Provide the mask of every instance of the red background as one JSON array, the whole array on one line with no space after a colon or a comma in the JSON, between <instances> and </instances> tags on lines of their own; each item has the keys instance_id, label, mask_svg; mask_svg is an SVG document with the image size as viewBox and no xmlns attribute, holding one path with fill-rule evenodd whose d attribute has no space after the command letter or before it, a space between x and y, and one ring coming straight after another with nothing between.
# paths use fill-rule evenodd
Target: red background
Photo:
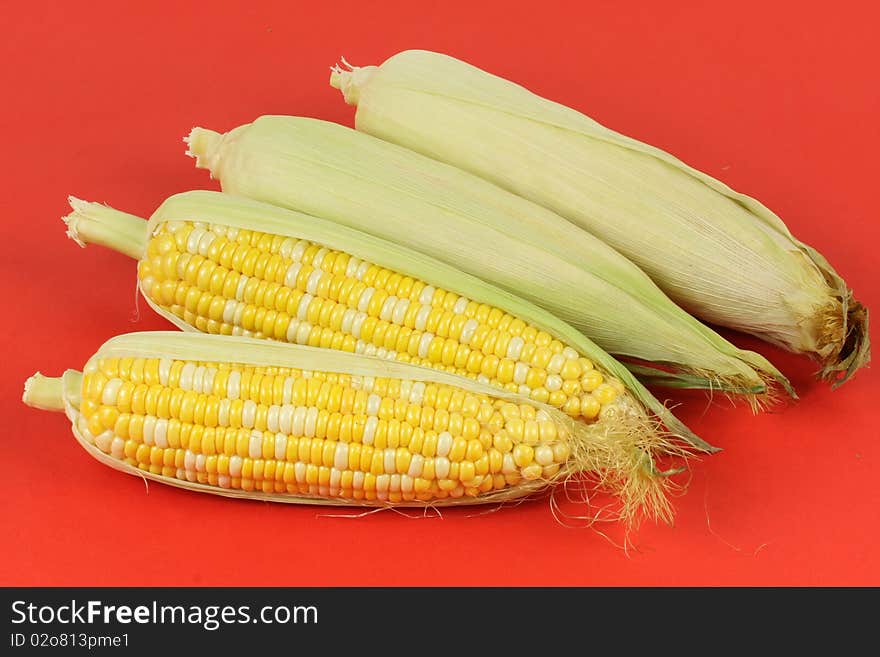
<instances>
[{"instance_id":1,"label":"red background","mask_svg":"<svg viewBox=\"0 0 880 657\"><path fill-rule=\"evenodd\" d=\"M63 235L67 193L146 216L168 195L191 188L216 186L184 156L181 139L195 123L223 131L267 113L303 114L353 124L353 112L327 84L328 69L342 54L355 64L378 63L400 49L419 47L449 52L588 113L611 127L662 147L768 204L784 218L797 236L823 251L869 308L878 308L876 158L880 148L877 15L875 2L662 2L504 3L500 2L251 2L3 2L0 63L4 237L0 242L0 283L7 316L1 324L3 448L0 585L880 585L877 402L880 385L875 371L864 370L837 392L811 381L812 363L738 335L735 341L772 357L802 393L800 403L758 416L697 394L675 395L681 417L725 452L693 464L689 489L676 502L676 526L643 524L628 555L592 530L561 527L541 500L475 518L472 510L445 511L443 518L413 519L386 511L357 519L324 517L322 509L223 499L145 483L99 465L76 445L65 417L25 408L20 402L22 381L36 369L51 375L82 364L104 340L120 332L169 328L141 301L136 314L134 262L98 247L81 250Z\"/></svg>"}]
</instances>

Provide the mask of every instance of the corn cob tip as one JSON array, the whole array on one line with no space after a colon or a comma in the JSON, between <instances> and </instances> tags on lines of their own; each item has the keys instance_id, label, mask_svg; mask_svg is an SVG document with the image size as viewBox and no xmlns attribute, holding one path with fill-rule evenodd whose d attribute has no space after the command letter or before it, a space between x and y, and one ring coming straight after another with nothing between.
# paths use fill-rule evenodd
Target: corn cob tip
<instances>
[{"instance_id":1,"label":"corn cob tip","mask_svg":"<svg viewBox=\"0 0 880 657\"><path fill-rule=\"evenodd\" d=\"M329 82L332 87L341 91L347 105L357 105L359 101L359 96L360 90L377 69L376 66L357 67L353 66L346 61L344 57L340 57L341 65L337 64L331 67L331 74Z\"/></svg>"},{"instance_id":2,"label":"corn cob tip","mask_svg":"<svg viewBox=\"0 0 880 657\"><path fill-rule=\"evenodd\" d=\"M63 399L63 381L61 377L45 377L39 371L25 381L22 400L26 405L43 410L56 411L63 411L65 407Z\"/></svg>"},{"instance_id":3,"label":"corn cob tip","mask_svg":"<svg viewBox=\"0 0 880 657\"><path fill-rule=\"evenodd\" d=\"M208 169L212 176L218 161L220 147L224 138L223 134L210 130L195 126L183 140L188 147L185 154L196 159L196 168Z\"/></svg>"}]
</instances>

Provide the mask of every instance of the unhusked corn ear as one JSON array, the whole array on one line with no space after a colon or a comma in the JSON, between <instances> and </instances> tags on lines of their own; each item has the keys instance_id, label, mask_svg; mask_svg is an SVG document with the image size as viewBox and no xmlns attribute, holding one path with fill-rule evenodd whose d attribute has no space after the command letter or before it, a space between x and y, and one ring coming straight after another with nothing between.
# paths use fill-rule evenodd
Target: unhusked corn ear
<instances>
[{"instance_id":1,"label":"unhusked corn ear","mask_svg":"<svg viewBox=\"0 0 880 657\"><path fill-rule=\"evenodd\" d=\"M867 309L855 299L848 285L819 252L795 238L782 220L764 205L657 148L609 130L584 114L536 95L514 83L440 53L412 50L396 54L380 65L334 71L330 83L342 91L348 103L357 105L357 129L464 169L551 210L598 237L637 264L677 303L708 322L747 332L795 352L808 354L820 363L820 376L836 385L851 376L871 358ZM558 247L568 248L563 241L553 240Z\"/></svg>"},{"instance_id":2,"label":"unhusked corn ear","mask_svg":"<svg viewBox=\"0 0 880 657\"><path fill-rule=\"evenodd\" d=\"M628 518L640 504L661 518L670 512L663 496L664 480L650 465L662 440L634 409L620 408L589 426L524 396L505 392L462 377L404 363L387 363L371 357L243 338L177 333L145 333L120 336L103 345L79 373L69 369L60 380L35 375L25 385L24 402L36 407L66 411L79 442L96 458L118 469L174 485L222 494L292 502L430 505L500 501L530 494L576 472L591 471L620 495Z\"/></svg>"},{"instance_id":3,"label":"unhusked corn ear","mask_svg":"<svg viewBox=\"0 0 880 657\"><path fill-rule=\"evenodd\" d=\"M141 291L154 308L183 328L209 333L255 337L356 353L432 367L529 397L589 422L644 389L620 377L630 374L578 333L542 311L441 264L332 223L218 193L196 192L168 199L148 224L140 220L142 242L138 273ZM67 220L73 238L112 245L116 225L111 208L73 201L75 211ZM137 220L119 212L119 229L127 234ZM366 254L378 255L388 266L372 263ZM448 281L455 291L439 285Z\"/></svg>"},{"instance_id":4,"label":"unhusked corn ear","mask_svg":"<svg viewBox=\"0 0 880 657\"><path fill-rule=\"evenodd\" d=\"M695 380L703 387L743 394L751 402L777 383L792 392L786 378L761 355L736 347L676 305L640 269L602 241L576 227L557 214L467 172L399 146L331 122L295 116L263 116L223 134L195 127L186 141L198 167L209 169L225 191L319 216L413 249L511 292L543 308L585 334L610 354L655 365L654 379L669 378L669 385L688 385Z\"/></svg>"}]
</instances>

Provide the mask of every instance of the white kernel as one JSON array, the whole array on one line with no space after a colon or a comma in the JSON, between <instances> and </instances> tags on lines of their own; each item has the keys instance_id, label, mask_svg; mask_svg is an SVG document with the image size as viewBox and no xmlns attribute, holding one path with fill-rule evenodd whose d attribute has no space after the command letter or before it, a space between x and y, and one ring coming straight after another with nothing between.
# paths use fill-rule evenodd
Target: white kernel
<instances>
[{"instance_id":1,"label":"white kernel","mask_svg":"<svg viewBox=\"0 0 880 657\"><path fill-rule=\"evenodd\" d=\"M376 357L385 359L388 358L388 350L383 347L377 347L375 355Z\"/></svg>"},{"instance_id":2,"label":"white kernel","mask_svg":"<svg viewBox=\"0 0 880 657\"><path fill-rule=\"evenodd\" d=\"M550 465L554 462L553 449L548 445L540 445L535 448L534 455L535 460L539 465L544 466Z\"/></svg>"},{"instance_id":3,"label":"white kernel","mask_svg":"<svg viewBox=\"0 0 880 657\"><path fill-rule=\"evenodd\" d=\"M193 390L193 378L196 368L195 362L187 362L183 367L180 373L178 386L182 389L188 391Z\"/></svg>"},{"instance_id":4,"label":"white kernel","mask_svg":"<svg viewBox=\"0 0 880 657\"><path fill-rule=\"evenodd\" d=\"M558 374L561 370L565 363L566 359L561 353L559 354L554 354L551 358L547 366L547 371L552 374Z\"/></svg>"},{"instance_id":5,"label":"white kernel","mask_svg":"<svg viewBox=\"0 0 880 657\"><path fill-rule=\"evenodd\" d=\"M172 364L172 360L167 358L160 358L159 363L159 381L162 386L167 386L170 375L170 372Z\"/></svg>"},{"instance_id":6,"label":"white kernel","mask_svg":"<svg viewBox=\"0 0 880 657\"><path fill-rule=\"evenodd\" d=\"M367 445L373 445L376 430L378 425L378 418L375 416L369 416L366 420L363 432L362 440L362 444Z\"/></svg>"},{"instance_id":7,"label":"white kernel","mask_svg":"<svg viewBox=\"0 0 880 657\"><path fill-rule=\"evenodd\" d=\"M255 418L257 407L256 403L252 400L249 399L244 401L242 411L242 426L245 428L252 429L255 424Z\"/></svg>"},{"instance_id":8,"label":"white kernel","mask_svg":"<svg viewBox=\"0 0 880 657\"><path fill-rule=\"evenodd\" d=\"M357 308L359 312L366 312L369 306L370 301L372 297L375 292L375 288L371 287L367 287L367 288L363 290L358 301Z\"/></svg>"},{"instance_id":9,"label":"white kernel","mask_svg":"<svg viewBox=\"0 0 880 657\"><path fill-rule=\"evenodd\" d=\"M407 475L414 478L419 477L422 473L424 458L421 454L414 454L411 458L410 464L407 473Z\"/></svg>"},{"instance_id":10,"label":"white kernel","mask_svg":"<svg viewBox=\"0 0 880 657\"><path fill-rule=\"evenodd\" d=\"M367 400L366 411L367 415L377 415L379 411L382 399L379 395L375 394L370 394Z\"/></svg>"},{"instance_id":11,"label":"white kernel","mask_svg":"<svg viewBox=\"0 0 880 657\"><path fill-rule=\"evenodd\" d=\"M292 249L290 258L295 261L299 262L301 261L306 250L311 244L306 240L299 240Z\"/></svg>"},{"instance_id":12,"label":"white kernel","mask_svg":"<svg viewBox=\"0 0 880 657\"><path fill-rule=\"evenodd\" d=\"M279 253L282 258L290 258L291 254L297 240L287 237L281 244L279 248Z\"/></svg>"},{"instance_id":13,"label":"white kernel","mask_svg":"<svg viewBox=\"0 0 880 657\"><path fill-rule=\"evenodd\" d=\"M570 347L565 347L562 352L562 355L567 359L578 359L579 355L576 350Z\"/></svg>"},{"instance_id":14,"label":"white kernel","mask_svg":"<svg viewBox=\"0 0 880 657\"><path fill-rule=\"evenodd\" d=\"M358 312L353 321L351 328L351 333L355 338L360 339L361 331L364 322L368 315L362 312Z\"/></svg>"},{"instance_id":15,"label":"white kernel","mask_svg":"<svg viewBox=\"0 0 880 657\"><path fill-rule=\"evenodd\" d=\"M191 450L187 449L185 453L184 462L184 467L187 471L191 471L195 470L196 455ZM237 458L236 456L232 458Z\"/></svg>"},{"instance_id":16,"label":"white kernel","mask_svg":"<svg viewBox=\"0 0 880 657\"><path fill-rule=\"evenodd\" d=\"M201 238L198 243L197 250L198 254L204 257L207 256L211 245L217 236L213 233L209 231L206 231Z\"/></svg>"},{"instance_id":17,"label":"white kernel","mask_svg":"<svg viewBox=\"0 0 880 657\"><path fill-rule=\"evenodd\" d=\"M319 412L316 407L309 407L306 414L304 429L304 435L309 438L315 437L316 428Z\"/></svg>"},{"instance_id":18,"label":"white kernel","mask_svg":"<svg viewBox=\"0 0 880 657\"><path fill-rule=\"evenodd\" d=\"M448 476L450 468L450 463L449 459L443 456L439 456L434 459L435 476L439 479L444 479Z\"/></svg>"},{"instance_id":19,"label":"white kernel","mask_svg":"<svg viewBox=\"0 0 880 657\"><path fill-rule=\"evenodd\" d=\"M476 380L480 383L484 385L490 385L491 381L489 377L488 376L481 373L481 374L477 375Z\"/></svg>"},{"instance_id":20,"label":"white kernel","mask_svg":"<svg viewBox=\"0 0 880 657\"><path fill-rule=\"evenodd\" d=\"M291 433L294 410L293 406L287 402L281 409L279 413L279 430L284 433L289 434Z\"/></svg>"},{"instance_id":21,"label":"white kernel","mask_svg":"<svg viewBox=\"0 0 880 657\"><path fill-rule=\"evenodd\" d=\"M531 392L532 392L531 387L530 389L528 385L522 384L520 384L518 390L517 389L518 394L525 396L530 396Z\"/></svg>"},{"instance_id":22,"label":"white kernel","mask_svg":"<svg viewBox=\"0 0 880 657\"><path fill-rule=\"evenodd\" d=\"M448 456L453 444L453 438L450 432L444 431L438 435L437 444L437 456Z\"/></svg>"},{"instance_id":23,"label":"white kernel","mask_svg":"<svg viewBox=\"0 0 880 657\"><path fill-rule=\"evenodd\" d=\"M474 318L470 319L464 324L459 341L462 344L468 345L472 339L479 324Z\"/></svg>"},{"instance_id":24,"label":"white kernel","mask_svg":"<svg viewBox=\"0 0 880 657\"><path fill-rule=\"evenodd\" d=\"M426 327L428 317L432 309L429 305L422 305L419 309L416 315L414 326L415 330L424 331Z\"/></svg>"},{"instance_id":25,"label":"white kernel","mask_svg":"<svg viewBox=\"0 0 880 657\"><path fill-rule=\"evenodd\" d=\"M357 314L356 310L349 308L344 312L341 323L340 327L340 331L345 334L352 334L352 325Z\"/></svg>"},{"instance_id":26,"label":"white kernel","mask_svg":"<svg viewBox=\"0 0 880 657\"><path fill-rule=\"evenodd\" d=\"M387 297L383 304L378 318L385 321L391 321L393 312L399 297L393 296Z\"/></svg>"},{"instance_id":27,"label":"white kernel","mask_svg":"<svg viewBox=\"0 0 880 657\"><path fill-rule=\"evenodd\" d=\"M330 251L325 247L321 247L315 254L312 259L311 265L316 268L320 268L325 257Z\"/></svg>"},{"instance_id":28,"label":"white kernel","mask_svg":"<svg viewBox=\"0 0 880 657\"><path fill-rule=\"evenodd\" d=\"M400 491L404 493L408 493L413 491L414 487L414 479L410 476L406 474L400 476Z\"/></svg>"},{"instance_id":29,"label":"white kernel","mask_svg":"<svg viewBox=\"0 0 880 657\"><path fill-rule=\"evenodd\" d=\"M425 382L417 381L413 383L409 401L414 404L421 404L425 390Z\"/></svg>"},{"instance_id":30,"label":"white kernel","mask_svg":"<svg viewBox=\"0 0 880 657\"><path fill-rule=\"evenodd\" d=\"M519 385L524 384L528 373L530 368L526 363L520 361L516 362L513 375L513 382Z\"/></svg>"},{"instance_id":31,"label":"white kernel","mask_svg":"<svg viewBox=\"0 0 880 657\"><path fill-rule=\"evenodd\" d=\"M502 463L501 474L511 474L518 471L518 469L511 452L508 452L503 455L502 459Z\"/></svg>"},{"instance_id":32,"label":"white kernel","mask_svg":"<svg viewBox=\"0 0 880 657\"><path fill-rule=\"evenodd\" d=\"M435 337L433 333L427 333L423 334L419 342L418 353L419 358L428 358L429 347L434 337Z\"/></svg>"},{"instance_id":33,"label":"white kernel","mask_svg":"<svg viewBox=\"0 0 880 657\"><path fill-rule=\"evenodd\" d=\"M342 469L336 467L332 467L330 471L330 477L329 482L330 490L332 495L337 495L339 491L339 487L341 483Z\"/></svg>"},{"instance_id":34,"label":"white kernel","mask_svg":"<svg viewBox=\"0 0 880 657\"><path fill-rule=\"evenodd\" d=\"M187 238L186 248L187 252L194 254L198 254L198 246L200 241L205 234L204 230L200 228L194 228L189 234Z\"/></svg>"},{"instance_id":35,"label":"white kernel","mask_svg":"<svg viewBox=\"0 0 880 657\"><path fill-rule=\"evenodd\" d=\"M346 269L345 276L348 278L355 278L362 261L355 257L351 257L348 262Z\"/></svg>"},{"instance_id":36,"label":"white kernel","mask_svg":"<svg viewBox=\"0 0 880 657\"><path fill-rule=\"evenodd\" d=\"M275 457L276 461L281 461L285 460L288 439L286 433L276 432L275 439Z\"/></svg>"},{"instance_id":37,"label":"white kernel","mask_svg":"<svg viewBox=\"0 0 880 657\"><path fill-rule=\"evenodd\" d=\"M523 339L519 336L513 336L508 344L507 355L506 353L507 358L515 361L519 359L525 343Z\"/></svg>"},{"instance_id":38,"label":"white kernel","mask_svg":"<svg viewBox=\"0 0 880 657\"><path fill-rule=\"evenodd\" d=\"M240 396L240 387L241 375L238 370L233 370L230 374L227 383L227 397L231 400L237 400Z\"/></svg>"},{"instance_id":39,"label":"white kernel","mask_svg":"<svg viewBox=\"0 0 880 657\"><path fill-rule=\"evenodd\" d=\"M227 475L218 475L218 486L222 488L231 488L231 478Z\"/></svg>"},{"instance_id":40,"label":"white kernel","mask_svg":"<svg viewBox=\"0 0 880 657\"><path fill-rule=\"evenodd\" d=\"M354 472L352 479L352 488L355 490L363 490L364 486L365 472L358 470Z\"/></svg>"},{"instance_id":41,"label":"white kernel","mask_svg":"<svg viewBox=\"0 0 880 657\"><path fill-rule=\"evenodd\" d=\"M157 419L154 428L154 441L155 445L161 448L167 448L168 446L167 438L168 420L163 418L164 419Z\"/></svg>"},{"instance_id":42,"label":"white kernel","mask_svg":"<svg viewBox=\"0 0 880 657\"><path fill-rule=\"evenodd\" d=\"M217 372L216 368L206 367L202 383L202 387L205 394L212 394L215 379Z\"/></svg>"},{"instance_id":43,"label":"white kernel","mask_svg":"<svg viewBox=\"0 0 880 657\"><path fill-rule=\"evenodd\" d=\"M223 427L228 426L229 414L231 403L230 399L225 398L220 400L218 408L218 425Z\"/></svg>"},{"instance_id":44,"label":"white kernel","mask_svg":"<svg viewBox=\"0 0 880 657\"><path fill-rule=\"evenodd\" d=\"M301 321L306 321L308 314L308 309L314 297L309 294L304 294L299 303L297 310L297 318Z\"/></svg>"},{"instance_id":45,"label":"white kernel","mask_svg":"<svg viewBox=\"0 0 880 657\"><path fill-rule=\"evenodd\" d=\"M259 459L262 455L262 432L255 430L250 434L249 445L249 456L253 459Z\"/></svg>"},{"instance_id":46,"label":"white kernel","mask_svg":"<svg viewBox=\"0 0 880 657\"><path fill-rule=\"evenodd\" d=\"M403 298L397 300L392 313L392 323L401 327L404 323L405 317L408 311L410 302L409 299Z\"/></svg>"},{"instance_id":47,"label":"white kernel","mask_svg":"<svg viewBox=\"0 0 880 657\"><path fill-rule=\"evenodd\" d=\"M367 262L361 262L359 265L355 274L355 277L359 280L363 279L366 274L372 266L372 264Z\"/></svg>"},{"instance_id":48,"label":"white kernel","mask_svg":"<svg viewBox=\"0 0 880 657\"><path fill-rule=\"evenodd\" d=\"M236 305L233 315L233 319L232 323L234 327L238 329L240 333L244 332L241 326L243 314L247 307L247 304L242 301L238 301Z\"/></svg>"},{"instance_id":49,"label":"white kernel","mask_svg":"<svg viewBox=\"0 0 880 657\"><path fill-rule=\"evenodd\" d=\"M242 301L244 296L244 290L249 279L246 275L241 275L236 289L235 296L236 301Z\"/></svg>"},{"instance_id":50,"label":"white kernel","mask_svg":"<svg viewBox=\"0 0 880 657\"><path fill-rule=\"evenodd\" d=\"M302 406L296 408L294 413L291 431L291 436L300 437L304 435L304 428L307 411L307 407Z\"/></svg>"},{"instance_id":51,"label":"white kernel","mask_svg":"<svg viewBox=\"0 0 880 657\"><path fill-rule=\"evenodd\" d=\"M399 399L405 400L409 400L413 384L413 382L409 380L401 380L399 387Z\"/></svg>"},{"instance_id":52,"label":"white kernel","mask_svg":"<svg viewBox=\"0 0 880 657\"><path fill-rule=\"evenodd\" d=\"M294 477L297 482L301 484L306 483L306 474L307 470L306 463L301 461L297 461L294 466Z\"/></svg>"},{"instance_id":53,"label":"white kernel","mask_svg":"<svg viewBox=\"0 0 880 657\"><path fill-rule=\"evenodd\" d=\"M286 405L290 404L292 400L293 388L295 380L295 377L290 376L285 378L283 389L283 398L282 402Z\"/></svg>"},{"instance_id":54,"label":"white kernel","mask_svg":"<svg viewBox=\"0 0 880 657\"><path fill-rule=\"evenodd\" d=\"M376 477L376 490L377 494L383 492L388 492L390 485L390 476L387 474L381 474Z\"/></svg>"},{"instance_id":55,"label":"white kernel","mask_svg":"<svg viewBox=\"0 0 880 657\"><path fill-rule=\"evenodd\" d=\"M347 469L349 458L349 447L347 443L339 442L337 444L334 456L334 467L343 470Z\"/></svg>"},{"instance_id":56,"label":"white kernel","mask_svg":"<svg viewBox=\"0 0 880 657\"><path fill-rule=\"evenodd\" d=\"M241 475L243 460L239 455L234 455L230 457L229 466L229 473L231 477L236 478L240 477Z\"/></svg>"},{"instance_id":57,"label":"white kernel","mask_svg":"<svg viewBox=\"0 0 880 657\"><path fill-rule=\"evenodd\" d=\"M299 262L293 262L288 268L285 274L284 283L285 286L292 289L296 289L296 281L303 264Z\"/></svg>"},{"instance_id":58,"label":"white kernel","mask_svg":"<svg viewBox=\"0 0 880 657\"><path fill-rule=\"evenodd\" d=\"M204 376L206 368L203 366L196 366L193 374L192 383L192 390L200 393L203 392L203 386Z\"/></svg>"},{"instance_id":59,"label":"white kernel","mask_svg":"<svg viewBox=\"0 0 880 657\"><path fill-rule=\"evenodd\" d=\"M121 437L115 436L112 440L110 445L109 452L114 458L121 459L124 457L124 448L125 442Z\"/></svg>"},{"instance_id":60,"label":"white kernel","mask_svg":"<svg viewBox=\"0 0 880 657\"><path fill-rule=\"evenodd\" d=\"M365 344L363 354L369 356L377 356L377 347L370 343Z\"/></svg>"},{"instance_id":61,"label":"white kernel","mask_svg":"<svg viewBox=\"0 0 880 657\"><path fill-rule=\"evenodd\" d=\"M552 392L561 389L563 381L561 377L557 374L549 374L545 380L544 386L548 391Z\"/></svg>"},{"instance_id":62,"label":"white kernel","mask_svg":"<svg viewBox=\"0 0 880 657\"><path fill-rule=\"evenodd\" d=\"M460 315L464 314L468 305L471 301L465 297L460 297L456 302L453 307L453 313Z\"/></svg>"},{"instance_id":63,"label":"white kernel","mask_svg":"<svg viewBox=\"0 0 880 657\"><path fill-rule=\"evenodd\" d=\"M317 295L317 287L320 280L324 273L321 269L314 269L309 276L307 281L306 290L308 294L313 295Z\"/></svg>"},{"instance_id":64,"label":"white kernel","mask_svg":"<svg viewBox=\"0 0 880 657\"><path fill-rule=\"evenodd\" d=\"M428 285L422 289L419 297L419 301L421 304L430 306L436 291L435 287Z\"/></svg>"},{"instance_id":65,"label":"white kernel","mask_svg":"<svg viewBox=\"0 0 880 657\"><path fill-rule=\"evenodd\" d=\"M146 276L141 279L139 283L143 296L150 298L152 297L152 291L155 284L155 278L152 276Z\"/></svg>"},{"instance_id":66,"label":"white kernel","mask_svg":"<svg viewBox=\"0 0 880 657\"><path fill-rule=\"evenodd\" d=\"M271 405L268 410L266 422L268 430L274 433L280 431L280 424L279 420L280 410L280 406L276 405Z\"/></svg>"},{"instance_id":67,"label":"white kernel","mask_svg":"<svg viewBox=\"0 0 880 657\"><path fill-rule=\"evenodd\" d=\"M396 448L385 448L384 450L383 463L385 472L390 474L396 472Z\"/></svg>"},{"instance_id":68,"label":"white kernel","mask_svg":"<svg viewBox=\"0 0 880 657\"><path fill-rule=\"evenodd\" d=\"M156 417L148 414L144 419L143 427L142 431L144 444L152 446L154 444L154 436Z\"/></svg>"},{"instance_id":69,"label":"white kernel","mask_svg":"<svg viewBox=\"0 0 880 657\"><path fill-rule=\"evenodd\" d=\"M202 473L206 473L206 462L207 456L204 454L196 454L195 467L196 471Z\"/></svg>"},{"instance_id":70,"label":"white kernel","mask_svg":"<svg viewBox=\"0 0 880 657\"><path fill-rule=\"evenodd\" d=\"M305 321L302 321L298 323L295 339L296 344L307 345L308 343L312 328L311 324Z\"/></svg>"},{"instance_id":71,"label":"white kernel","mask_svg":"<svg viewBox=\"0 0 880 657\"><path fill-rule=\"evenodd\" d=\"M123 382L120 378L112 378L106 383L102 392L102 404L108 406L115 406L119 390Z\"/></svg>"}]
</instances>

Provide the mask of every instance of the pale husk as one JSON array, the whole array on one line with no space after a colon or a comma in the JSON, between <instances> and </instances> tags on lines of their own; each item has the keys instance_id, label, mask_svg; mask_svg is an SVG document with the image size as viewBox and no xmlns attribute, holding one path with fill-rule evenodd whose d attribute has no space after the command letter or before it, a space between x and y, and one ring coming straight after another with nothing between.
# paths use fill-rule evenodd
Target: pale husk
<instances>
[{"instance_id":1,"label":"pale husk","mask_svg":"<svg viewBox=\"0 0 880 657\"><path fill-rule=\"evenodd\" d=\"M196 190L171 196L154 212L148 222L104 205L82 201L71 197L70 202L74 211L64 219L70 237L82 245L92 241L113 248L117 240L120 248L129 248L133 257L141 258L145 253L148 239L162 222L177 221L202 222L303 239L354 255L359 258L457 293L470 299L495 306L544 330L590 359L603 371L621 380L635 400L656 416L667 429L703 451L712 452L715 448L694 434L636 379L628 369L604 351L582 333L535 305L433 258L411 251L405 247L321 218L220 192ZM153 302L147 293L143 296L155 311L185 331L196 331L195 327Z\"/></svg>"},{"instance_id":2,"label":"pale husk","mask_svg":"<svg viewBox=\"0 0 880 657\"><path fill-rule=\"evenodd\" d=\"M617 517L629 524L645 515L656 520L671 521L672 511L667 495L671 484L667 473L657 472L654 457L672 453L684 457L689 453L680 444L661 433L636 406L625 402L617 411L589 425L575 421L555 409L520 396L462 377L414 365L343 352L248 338L176 332L146 332L121 335L108 340L84 366L86 372L98 358L138 357L232 363L243 365L285 367L369 377L386 377L438 383L539 408L556 421L561 435L568 436L572 454L566 466L551 479L528 482L500 491L473 498L448 498L431 502L406 502L360 501L281 493L273 494L228 489L176 479L143 471L103 452L80 430L80 390L82 373L68 369L60 379L52 379L36 374L26 382L23 400L26 404L49 410L63 410L71 421L74 435L86 451L101 462L115 469L147 479L191 490L233 497L292 503L358 506L447 506L469 504L502 503L528 496L574 476L589 473L597 489L615 494L621 500Z\"/></svg>"},{"instance_id":3,"label":"pale husk","mask_svg":"<svg viewBox=\"0 0 880 657\"><path fill-rule=\"evenodd\" d=\"M635 359L666 366L688 375L702 378L707 386L751 395L771 380L790 390L787 380L761 355L738 349L675 305L641 270L608 246L546 209L465 172L424 157L412 151L332 123L300 117L265 116L223 135L196 127L188 138L190 153L221 182L223 190L330 219L427 254L537 304L590 337L606 351L624 359Z\"/></svg>"},{"instance_id":4,"label":"pale husk","mask_svg":"<svg viewBox=\"0 0 880 657\"><path fill-rule=\"evenodd\" d=\"M794 238L782 220L760 202L687 165L666 152L608 129L581 113L538 96L520 86L442 54L416 50L399 53L380 65L344 70L337 67L330 81L357 107L356 128L465 169L552 210L611 245L641 267L676 303L709 322L747 332L790 350L812 356L820 365L820 377L840 384L869 361L868 313L834 269L818 251Z\"/></svg>"}]
</instances>

